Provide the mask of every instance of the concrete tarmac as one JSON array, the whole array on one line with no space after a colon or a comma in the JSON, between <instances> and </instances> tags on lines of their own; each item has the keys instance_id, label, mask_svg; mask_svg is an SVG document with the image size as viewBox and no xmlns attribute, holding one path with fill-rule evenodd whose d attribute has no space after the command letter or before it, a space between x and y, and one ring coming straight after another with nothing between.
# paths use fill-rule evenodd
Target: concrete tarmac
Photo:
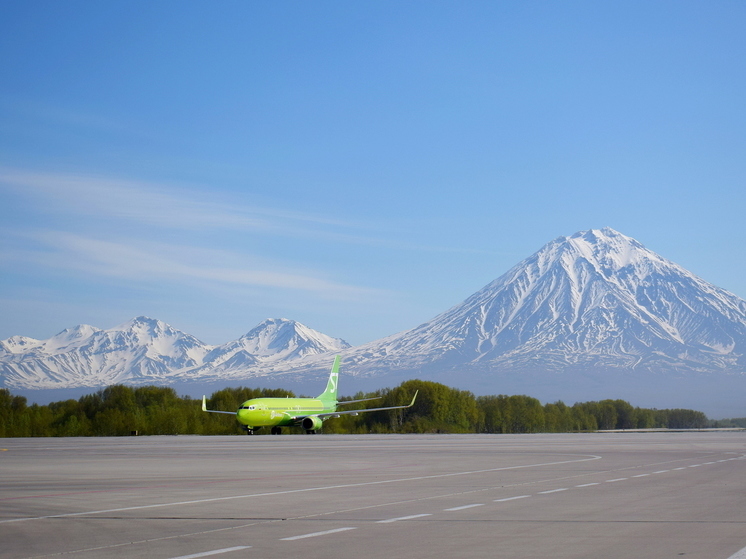
<instances>
[{"instance_id":1,"label":"concrete tarmac","mask_svg":"<svg viewBox=\"0 0 746 559\"><path fill-rule=\"evenodd\" d=\"M746 432L694 432L690 433L615 433L538 435L422 435L199 437L195 436L108 438L0 439L0 558L66 557L76 559L143 557L155 559L234 558L423 558L444 557L515 558L746 559Z\"/></svg>"}]
</instances>

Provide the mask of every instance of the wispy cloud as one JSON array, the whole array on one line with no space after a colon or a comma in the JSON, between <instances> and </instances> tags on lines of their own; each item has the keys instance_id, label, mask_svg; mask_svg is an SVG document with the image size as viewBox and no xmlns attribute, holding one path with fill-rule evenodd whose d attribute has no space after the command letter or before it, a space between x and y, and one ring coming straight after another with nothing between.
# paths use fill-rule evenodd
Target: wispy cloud
<instances>
[{"instance_id":1,"label":"wispy cloud","mask_svg":"<svg viewBox=\"0 0 746 559\"><path fill-rule=\"evenodd\" d=\"M41 231L24 237L35 244L33 249L27 246L5 251L0 257L6 261L26 261L40 266L80 273L98 277L102 276L141 283L164 282L205 286L228 285L253 288L257 287L310 292L322 297L336 300L359 299L384 292L379 290L349 285L331 280L322 273L314 270L292 270L256 256L226 250L131 240L115 241L102 240L58 231Z\"/></svg>"},{"instance_id":2,"label":"wispy cloud","mask_svg":"<svg viewBox=\"0 0 746 559\"><path fill-rule=\"evenodd\" d=\"M351 223L314 215L254 206L228 200L218 200L208 194L210 188L192 189L165 184L117 179L102 176L56 173L42 173L23 170L0 168L0 183L27 196L33 196L40 204L53 204L58 211L61 205L68 213L91 215L102 218L112 218L142 223L161 228L200 229L223 229L264 231L276 234L296 234L307 235L315 230L329 234L328 228L343 229L353 227Z\"/></svg>"},{"instance_id":3,"label":"wispy cloud","mask_svg":"<svg viewBox=\"0 0 746 559\"><path fill-rule=\"evenodd\" d=\"M335 248L338 243L415 252L449 250L410 244L407 235L398 235L387 227L375 227L303 213L225 202L231 194L218 190L220 199L215 199L208 189L188 188L157 183L116 179L105 177L0 168L0 186L20 198L34 201L23 208L29 218L12 230L6 227L0 232L7 242L0 246L0 261L20 262L47 270L79 274L98 281L121 280L136 285L190 285L207 292L217 288L260 292L307 293L329 300L359 301L391 297L391 292L345 283L335 279L329 269L319 269L301 255L313 253L321 242ZM271 237L292 238L291 252L282 254L283 243ZM302 247L313 244L313 250L303 251Z\"/></svg>"},{"instance_id":4,"label":"wispy cloud","mask_svg":"<svg viewBox=\"0 0 746 559\"><path fill-rule=\"evenodd\" d=\"M34 202L23 210L29 213L29 219L12 231L7 227L1 232L6 241L0 249L0 260L21 262L52 270L84 274L90 278L113 278L145 285L157 282L178 285L191 285L207 290L222 288L305 292L331 300L363 300L383 291L346 284L330 278L330 271L310 268L300 259L288 261L288 256L262 248L273 244L257 240L255 236L296 238L303 242L350 240L354 225L320 216L226 202L227 194L221 192L222 200L212 199L208 189L192 189L161 184L84 175L33 172L24 170L0 168L0 186ZM241 248L235 248L236 232L240 232Z\"/></svg>"},{"instance_id":5,"label":"wispy cloud","mask_svg":"<svg viewBox=\"0 0 746 559\"><path fill-rule=\"evenodd\" d=\"M0 186L33 199L35 204L57 215L86 216L93 221L118 222L125 226L134 224L148 226L159 230L204 231L236 231L280 237L315 240L414 252L467 253L495 254L467 247L436 246L414 242L407 225L388 222L381 223L359 218L345 220L322 215L251 205L240 199L231 199L232 195L219 188L210 188L204 185L189 187L164 183L129 180L89 174L49 173L0 167Z\"/></svg>"}]
</instances>

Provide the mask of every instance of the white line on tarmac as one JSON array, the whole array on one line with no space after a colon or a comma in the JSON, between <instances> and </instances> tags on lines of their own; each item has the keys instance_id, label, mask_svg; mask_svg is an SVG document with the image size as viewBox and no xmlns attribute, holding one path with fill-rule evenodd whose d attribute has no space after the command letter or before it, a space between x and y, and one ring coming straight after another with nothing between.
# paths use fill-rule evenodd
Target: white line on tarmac
<instances>
[{"instance_id":1,"label":"white line on tarmac","mask_svg":"<svg viewBox=\"0 0 746 559\"><path fill-rule=\"evenodd\" d=\"M248 549L252 546L238 546L234 547L216 550L193 554L176 557L171 559L193 559L215 555L240 550Z\"/></svg>"},{"instance_id":2,"label":"white line on tarmac","mask_svg":"<svg viewBox=\"0 0 746 559\"><path fill-rule=\"evenodd\" d=\"M504 502L521 499L528 498L532 496L530 495L519 495L521 496L517 496L499 499L494 500L494 502Z\"/></svg>"},{"instance_id":3,"label":"white line on tarmac","mask_svg":"<svg viewBox=\"0 0 746 559\"><path fill-rule=\"evenodd\" d=\"M746 547L743 548L728 558L729 559L746 559Z\"/></svg>"},{"instance_id":4,"label":"white line on tarmac","mask_svg":"<svg viewBox=\"0 0 746 559\"><path fill-rule=\"evenodd\" d=\"M335 533L352 530L356 529L356 527L345 527L341 528L312 533L301 535L283 538L280 539L283 541L289 541L320 536Z\"/></svg>"},{"instance_id":5,"label":"white line on tarmac","mask_svg":"<svg viewBox=\"0 0 746 559\"><path fill-rule=\"evenodd\" d=\"M208 503L240 499L253 498L301 493L319 491L379 485L383 484L407 482L476 474L558 465L598 460L603 457L595 455L580 455L585 457L580 459L522 465L440 474L366 482L315 487L281 491L220 497L174 502L150 504L110 509L87 511L40 516L15 518L0 520L0 524L33 520L37 520L83 516L98 514L105 514L166 507Z\"/></svg>"},{"instance_id":6,"label":"white line on tarmac","mask_svg":"<svg viewBox=\"0 0 746 559\"><path fill-rule=\"evenodd\" d=\"M477 507L484 506L484 504L479 503L477 504L472 504L455 507L446 509L443 510L445 511L458 511L471 508Z\"/></svg>"},{"instance_id":7,"label":"white line on tarmac","mask_svg":"<svg viewBox=\"0 0 746 559\"><path fill-rule=\"evenodd\" d=\"M591 486L600 485L600 483L595 482L593 483L588 483L574 486L577 488L587 487Z\"/></svg>"},{"instance_id":8,"label":"white line on tarmac","mask_svg":"<svg viewBox=\"0 0 746 559\"><path fill-rule=\"evenodd\" d=\"M560 489L556 489L544 491L539 492L539 494L547 494L565 491L569 489L567 488L558 488Z\"/></svg>"},{"instance_id":9,"label":"white line on tarmac","mask_svg":"<svg viewBox=\"0 0 746 559\"><path fill-rule=\"evenodd\" d=\"M383 520L377 521L377 523L390 523L418 518L425 517L433 515L429 513L425 513L423 514L419 514L400 517Z\"/></svg>"},{"instance_id":10,"label":"white line on tarmac","mask_svg":"<svg viewBox=\"0 0 746 559\"><path fill-rule=\"evenodd\" d=\"M627 478L615 478L617 479L606 480L606 483L612 483L625 480L629 479Z\"/></svg>"}]
</instances>

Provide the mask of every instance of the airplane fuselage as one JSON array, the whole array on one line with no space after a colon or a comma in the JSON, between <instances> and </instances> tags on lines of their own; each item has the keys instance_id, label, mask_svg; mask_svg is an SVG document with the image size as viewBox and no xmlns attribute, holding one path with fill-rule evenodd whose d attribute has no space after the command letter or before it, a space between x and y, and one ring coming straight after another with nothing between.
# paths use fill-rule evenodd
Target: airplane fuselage
<instances>
[{"instance_id":1,"label":"airplane fuselage","mask_svg":"<svg viewBox=\"0 0 746 559\"><path fill-rule=\"evenodd\" d=\"M245 402L238 408L236 415L238 422L250 429L261 427L275 427L297 425L297 417L312 416L316 414L334 412L337 406L333 404L325 405L321 400L313 398L257 398Z\"/></svg>"}]
</instances>

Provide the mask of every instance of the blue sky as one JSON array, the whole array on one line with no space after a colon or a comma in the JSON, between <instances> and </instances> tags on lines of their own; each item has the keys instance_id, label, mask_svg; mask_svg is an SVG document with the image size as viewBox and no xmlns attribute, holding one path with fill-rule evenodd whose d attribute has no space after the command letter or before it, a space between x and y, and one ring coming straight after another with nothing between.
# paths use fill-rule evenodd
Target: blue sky
<instances>
[{"instance_id":1,"label":"blue sky","mask_svg":"<svg viewBox=\"0 0 746 559\"><path fill-rule=\"evenodd\" d=\"M717 285L746 298L746 5L742 2L461 2L418 1L338 2L52 2L4 0L0 12L0 340L16 334L44 338L82 322L107 329L138 315L154 316L215 345L235 339L267 317L286 317L356 345L413 327L460 302L554 238L590 228L612 227Z\"/></svg>"}]
</instances>

